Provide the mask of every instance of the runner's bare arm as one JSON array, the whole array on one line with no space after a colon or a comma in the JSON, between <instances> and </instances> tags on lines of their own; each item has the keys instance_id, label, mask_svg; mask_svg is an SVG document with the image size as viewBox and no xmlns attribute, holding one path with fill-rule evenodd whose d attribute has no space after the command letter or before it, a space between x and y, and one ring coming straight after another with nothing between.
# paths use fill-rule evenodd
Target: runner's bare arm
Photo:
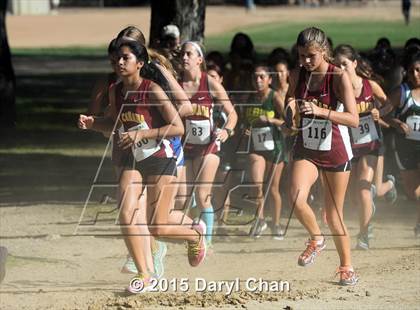
<instances>
[{"instance_id":1,"label":"runner's bare arm","mask_svg":"<svg viewBox=\"0 0 420 310\"><path fill-rule=\"evenodd\" d=\"M155 64L167 80L170 88L173 94L175 101L175 105L181 118L187 117L193 113L191 103L187 95L176 79L174 77L166 68L158 64Z\"/></svg>"},{"instance_id":2,"label":"runner's bare arm","mask_svg":"<svg viewBox=\"0 0 420 310\"><path fill-rule=\"evenodd\" d=\"M321 111L319 116L323 118L328 119L335 123L355 128L359 125L359 118L356 106L355 98L351 82L349 77L347 73L340 69L336 68L334 73L339 73L334 75L334 90L338 100L343 103L344 107L344 111L342 112L333 111L326 109L319 108L315 106L315 108Z\"/></svg>"},{"instance_id":3,"label":"runner's bare arm","mask_svg":"<svg viewBox=\"0 0 420 310\"><path fill-rule=\"evenodd\" d=\"M212 95L215 99L217 104L221 104L223 107L223 111L226 113L227 117L226 123L223 130L218 134L218 138L223 142L227 140L231 134L228 132L233 132L238 120L238 116L223 86L219 83L215 81L212 77L208 76L209 85L209 89Z\"/></svg>"},{"instance_id":4,"label":"runner's bare arm","mask_svg":"<svg viewBox=\"0 0 420 310\"><path fill-rule=\"evenodd\" d=\"M387 117L385 117L385 119L391 127L395 128L397 131L403 134L409 134L410 130L409 126L408 125L392 115L392 113L389 113ZM397 109L400 104L401 96L401 87L397 87L391 92L390 97L390 101L393 107L393 110Z\"/></svg>"},{"instance_id":5,"label":"runner's bare arm","mask_svg":"<svg viewBox=\"0 0 420 310\"><path fill-rule=\"evenodd\" d=\"M91 99L88 106L88 112L87 110L88 115L97 115L101 113L101 106L108 88L109 87L108 83L108 79L104 78L98 80L95 84L93 90Z\"/></svg>"},{"instance_id":6,"label":"runner's bare arm","mask_svg":"<svg viewBox=\"0 0 420 310\"><path fill-rule=\"evenodd\" d=\"M297 81L298 81L299 71L298 69L294 69L291 73L289 77L289 87L286 95L283 115L285 120L284 127L291 128L298 128L298 110L296 101L295 96L295 92Z\"/></svg>"},{"instance_id":7,"label":"runner's bare arm","mask_svg":"<svg viewBox=\"0 0 420 310\"><path fill-rule=\"evenodd\" d=\"M306 115L312 115L327 119L334 123L356 128L359 124L359 118L356 107L356 103L351 82L346 72L338 68L336 68L333 75L334 85L334 91L338 100L344 104L344 111L342 112L335 111L317 106L313 102L305 101L299 105L300 112Z\"/></svg>"},{"instance_id":8,"label":"runner's bare arm","mask_svg":"<svg viewBox=\"0 0 420 310\"><path fill-rule=\"evenodd\" d=\"M86 115L80 114L78 122L78 127L82 129L91 129L102 133L108 135L113 131L115 123L117 116L115 105L115 88L116 87L112 86L109 91L109 109L104 117L98 117L90 115Z\"/></svg>"},{"instance_id":9,"label":"runner's bare arm","mask_svg":"<svg viewBox=\"0 0 420 310\"><path fill-rule=\"evenodd\" d=\"M279 92L276 91L274 94L273 103L274 103L274 107L277 113L280 117L281 118L272 117L274 118L268 118L268 122L271 124L272 124L277 127L279 127L283 125L285 121L282 118L284 111L284 103Z\"/></svg>"},{"instance_id":10,"label":"runner's bare arm","mask_svg":"<svg viewBox=\"0 0 420 310\"><path fill-rule=\"evenodd\" d=\"M374 97L379 101L381 105L379 111L379 116L382 117L388 114L393 110L393 106L392 104L379 84L374 81L369 80L370 85L371 85Z\"/></svg>"},{"instance_id":11,"label":"runner's bare arm","mask_svg":"<svg viewBox=\"0 0 420 310\"><path fill-rule=\"evenodd\" d=\"M148 130L145 130L144 138L158 138L180 136L184 135L184 127L179 114L169 100L167 96L160 86L155 83L151 83L150 89L150 100L153 102L159 103L158 108L163 118L168 124L163 126L162 127Z\"/></svg>"},{"instance_id":12,"label":"runner's bare arm","mask_svg":"<svg viewBox=\"0 0 420 310\"><path fill-rule=\"evenodd\" d=\"M150 103L156 106L163 118L167 124L159 128L143 129L125 132L120 135L119 146L123 149L129 148L143 139L153 139L168 138L183 135L184 131L183 125L178 113L161 87L155 83L152 82L148 90Z\"/></svg>"}]
</instances>

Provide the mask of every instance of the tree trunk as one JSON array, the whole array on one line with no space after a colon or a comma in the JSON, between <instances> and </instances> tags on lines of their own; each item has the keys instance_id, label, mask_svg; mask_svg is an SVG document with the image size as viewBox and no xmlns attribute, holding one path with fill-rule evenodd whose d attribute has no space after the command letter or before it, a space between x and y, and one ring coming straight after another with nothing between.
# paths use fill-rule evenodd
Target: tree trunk
<instances>
[{"instance_id":1,"label":"tree trunk","mask_svg":"<svg viewBox=\"0 0 420 310\"><path fill-rule=\"evenodd\" d=\"M8 0L0 1L0 76L0 128L11 128L15 126L16 118L15 93L15 77L11 61L11 55L8 43L5 20Z\"/></svg>"},{"instance_id":2,"label":"tree trunk","mask_svg":"<svg viewBox=\"0 0 420 310\"><path fill-rule=\"evenodd\" d=\"M205 6L205 0L153 0L151 3L151 18L150 37L149 41L151 47L156 47L158 41L163 27L169 24L174 24L178 26L181 34L181 42L188 40L203 42L204 38Z\"/></svg>"}]
</instances>

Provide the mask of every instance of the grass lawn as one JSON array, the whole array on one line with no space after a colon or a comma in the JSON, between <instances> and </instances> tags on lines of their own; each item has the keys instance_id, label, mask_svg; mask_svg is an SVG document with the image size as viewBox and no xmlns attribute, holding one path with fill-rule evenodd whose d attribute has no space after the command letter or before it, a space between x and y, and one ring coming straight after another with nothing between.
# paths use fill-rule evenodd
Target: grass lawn
<instances>
[{"instance_id":1,"label":"grass lawn","mask_svg":"<svg viewBox=\"0 0 420 310\"><path fill-rule=\"evenodd\" d=\"M420 33L420 20L412 20L409 28L399 21L377 21L355 20L351 22L342 22L332 20L319 23L317 22L306 23L302 22L292 22L260 25L251 27L247 29L240 28L236 31L227 32L222 35L210 36L206 38L205 43L207 51L216 50L226 53L229 51L231 41L235 33L240 31L246 33L251 37L258 52L264 54L268 53L274 48L280 46L289 48L295 43L298 33L305 28L311 26L315 26L323 29L336 45L343 43L347 43L360 50L368 50L374 46L378 38L383 37L388 37L395 48L399 48L403 47L406 40L412 37L419 37ZM23 48L12 49L13 55L30 56L48 55L56 57L64 57L73 56L77 57L100 56L106 55L106 46L90 47L76 47L58 48Z\"/></svg>"},{"instance_id":2,"label":"grass lawn","mask_svg":"<svg viewBox=\"0 0 420 310\"><path fill-rule=\"evenodd\" d=\"M400 22L378 22L360 21L346 22L330 21L319 23L310 23L294 22L263 25L247 29L242 31L246 33L251 37L258 52L268 53L274 48L279 46L289 48L295 43L298 33L305 28L311 26L315 26L324 30L328 36L332 38L334 45L345 43L350 44L354 47L360 50L367 50L372 48L379 37L388 37L393 47L403 47L406 40L420 35L420 20L413 20L409 28ZM227 52L230 46L230 41L236 32L232 31L218 36L208 37L206 41L207 50L218 50Z\"/></svg>"}]
</instances>

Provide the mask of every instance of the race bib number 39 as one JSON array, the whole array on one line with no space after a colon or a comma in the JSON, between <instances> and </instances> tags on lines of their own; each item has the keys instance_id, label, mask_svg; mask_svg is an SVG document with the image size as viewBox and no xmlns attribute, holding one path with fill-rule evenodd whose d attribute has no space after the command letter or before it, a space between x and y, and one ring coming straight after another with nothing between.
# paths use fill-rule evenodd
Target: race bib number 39
<instances>
[{"instance_id":1,"label":"race bib number 39","mask_svg":"<svg viewBox=\"0 0 420 310\"><path fill-rule=\"evenodd\" d=\"M410 132L407 136L407 139L416 140L416 141L420 141L420 116L418 115L414 115L407 117L406 122L408 126L409 126L411 131Z\"/></svg>"},{"instance_id":2,"label":"race bib number 39","mask_svg":"<svg viewBox=\"0 0 420 310\"><path fill-rule=\"evenodd\" d=\"M366 115L368 116L360 117L359 122L359 126L356 128L351 128L351 131L354 145L355 144L363 144L371 142L379 139L378 133L373 119L371 115Z\"/></svg>"},{"instance_id":3,"label":"race bib number 39","mask_svg":"<svg viewBox=\"0 0 420 310\"><path fill-rule=\"evenodd\" d=\"M186 139L187 143L192 144L203 145L208 144L210 143L211 135L210 121L208 120L186 120L186 127L187 137Z\"/></svg>"},{"instance_id":4,"label":"race bib number 39","mask_svg":"<svg viewBox=\"0 0 420 310\"><path fill-rule=\"evenodd\" d=\"M327 120L319 120L315 119L303 118L302 123L303 146L308 149L313 150L323 151L327 151L331 150L332 134L332 125L331 121Z\"/></svg>"},{"instance_id":5,"label":"race bib number 39","mask_svg":"<svg viewBox=\"0 0 420 310\"><path fill-rule=\"evenodd\" d=\"M158 145L157 144L156 139L148 139L144 138L142 139L132 146L132 152L134 157L136 161L140 161L145 159L152 155L160 149ZM144 122L140 124L129 129L127 130L129 131L144 130L149 129L148 124Z\"/></svg>"},{"instance_id":6,"label":"race bib number 39","mask_svg":"<svg viewBox=\"0 0 420 310\"><path fill-rule=\"evenodd\" d=\"M252 128L251 133L252 131L252 138L254 149L254 150L259 151L269 151L274 150L274 146L275 147L271 128L269 127L264 127L260 128Z\"/></svg>"}]
</instances>

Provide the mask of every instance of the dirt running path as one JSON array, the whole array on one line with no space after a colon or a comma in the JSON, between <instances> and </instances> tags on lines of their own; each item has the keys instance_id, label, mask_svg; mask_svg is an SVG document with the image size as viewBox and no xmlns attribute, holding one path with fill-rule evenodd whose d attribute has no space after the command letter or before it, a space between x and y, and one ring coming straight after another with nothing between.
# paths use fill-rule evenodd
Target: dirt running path
<instances>
[{"instance_id":1,"label":"dirt running path","mask_svg":"<svg viewBox=\"0 0 420 310\"><path fill-rule=\"evenodd\" d=\"M382 206L375 222L375 237L370 251L353 251L353 259L361 278L357 287L343 288L332 283L338 260L331 236L328 240L328 248L317 260L316 265L305 268L297 267L296 258L304 247L303 242L306 236L304 230L296 221L292 221L284 241L274 241L268 235L255 241L247 237L231 236L224 240L216 239L215 252L202 266L192 269L188 266L185 246L178 244L169 244L165 276L169 279L189 278L190 290L186 293L155 293L126 297L123 290L131 276L118 272L125 259L126 251L122 239L108 236L84 236L72 235L81 212L82 206L42 205L27 207L10 207L0 208L0 226L1 244L8 247L10 254L7 266L7 275L0 289L0 309L130 309L153 309L171 306L180 309L189 309L203 306L225 308L238 307L252 309L283 309L287 306L297 309L417 309L420 303L420 264L419 239L414 239L412 228L416 210L400 200L398 208ZM241 282L241 290L228 297L223 294L196 293L193 284L198 277L210 280L234 280L238 278ZM250 277L289 282L291 292L251 293L245 291L245 281ZM349 214L348 225L354 245L357 228L356 214ZM248 226L229 232L237 234L246 234ZM113 219L116 214L108 214L107 219ZM101 208L111 209L114 205L108 205ZM115 230L102 231L102 233L111 233ZM98 224L104 223L104 217Z\"/></svg>"}]
</instances>

